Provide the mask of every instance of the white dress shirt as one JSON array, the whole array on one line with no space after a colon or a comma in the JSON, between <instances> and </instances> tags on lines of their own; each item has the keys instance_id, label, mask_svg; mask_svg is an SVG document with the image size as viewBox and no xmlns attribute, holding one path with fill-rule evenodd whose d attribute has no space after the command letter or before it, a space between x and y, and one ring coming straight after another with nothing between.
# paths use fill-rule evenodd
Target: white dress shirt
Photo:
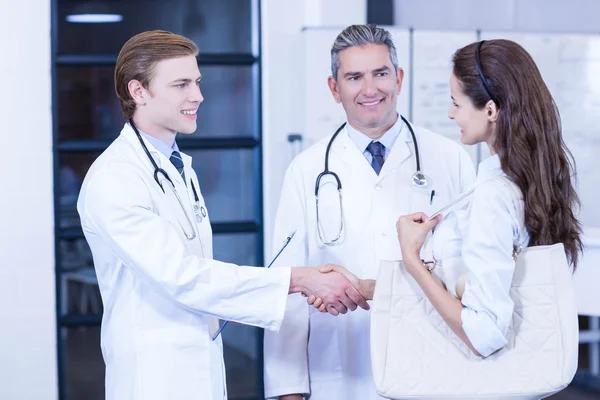
<instances>
[{"instance_id":1,"label":"white dress shirt","mask_svg":"<svg viewBox=\"0 0 600 400\"><path fill-rule=\"evenodd\" d=\"M506 345L508 330L512 321L514 304L509 295L515 264L513 257L513 244L519 236L520 224L515 203L511 194L502 181L493 177L505 175L501 169L499 157L494 155L480 163L476 182L477 188L471 196L469 205L465 208L450 212L436 228L432 238L434 259L443 262L444 258L461 256L468 273L462 302L464 307L461 314L463 328L472 345L482 356L486 357ZM521 232L521 242L523 247L527 246L529 239L528 232Z\"/></svg>"},{"instance_id":2,"label":"white dress shirt","mask_svg":"<svg viewBox=\"0 0 600 400\"><path fill-rule=\"evenodd\" d=\"M159 139L152 136L138 129L139 133L147 140L159 151L168 159L170 159L172 152L175 151L179 152L179 148L175 140L172 146L170 146Z\"/></svg>"},{"instance_id":3,"label":"white dress shirt","mask_svg":"<svg viewBox=\"0 0 600 400\"><path fill-rule=\"evenodd\" d=\"M373 141L381 143L384 147L384 161L387 159L396 140L404 128L404 123L398 114L397 120L394 125L379 138L377 140L373 140L363 133L355 129L347 122L346 127L349 136L370 164L371 164L373 157L371 153L367 149L368 145Z\"/></svg>"}]
</instances>

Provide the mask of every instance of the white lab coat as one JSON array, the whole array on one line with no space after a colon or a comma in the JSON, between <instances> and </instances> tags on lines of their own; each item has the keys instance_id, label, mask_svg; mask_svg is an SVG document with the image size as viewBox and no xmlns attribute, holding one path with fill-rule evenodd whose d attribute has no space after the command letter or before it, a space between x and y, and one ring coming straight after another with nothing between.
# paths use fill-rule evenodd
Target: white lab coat
<instances>
[{"instance_id":1,"label":"white lab coat","mask_svg":"<svg viewBox=\"0 0 600 400\"><path fill-rule=\"evenodd\" d=\"M78 208L85 236L91 248L104 307L101 340L102 353L106 364L106 399L150 400L223 399L227 398L221 338L211 340L219 325L217 317L270 329L278 329L283 317L290 280L290 268L271 270L238 266L212 260L212 233L208 216L197 224L192 208L194 200L190 179L199 192L198 180L191 166L191 158L182 153L187 186L171 162L144 139L145 144L158 164L172 179L198 234L194 240L186 240L181 226L187 226L182 209L165 182L166 195L154 180L152 166L131 127L126 124L120 135L94 163L85 178L78 202ZM206 207L200 192L200 206Z\"/></svg>"},{"instance_id":2,"label":"white lab coat","mask_svg":"<svg viewBox=\"0 0 600 400\"><path fill-rule=\"evenodd\" d=\"M419 189L411 186L411 178L416 168L412 140L408 129L403 128L384 164L379 177L344 129L332 145L329 168L338 174L342 184L346 234L343 243L330 247L321 245L317 237L315 199L315 179L324 167L324 155L330 136L324 139L302 153L292 162L286 173L276 220L274 237L277 245L292 229L298 229L291 251L282 254L276 265L317 265L331 263L342 265L362 279L376 279L380 259L399 260L401 256L395 225L399 216L420 211L429 215L448 203L471 186L475 178L473 163L465 151L453 141L413 125L418 142L422 170L430 181L428 189ZM293 393L311 394L310 400L356 399L356 400L378 399L372 379L369 349L369 312L361 309L336 317L315 311L301 296L294 295L289 298L283 323L279 333L265 332L264 347L265 394L268 398ZM327 197L322 193L318 202L325 204L320 213L321 220L334 217L330 225L334 225L337 212L335 191L330 190ZM430 204L432 189L435 194Z\"/></svg>"}]
</instances>

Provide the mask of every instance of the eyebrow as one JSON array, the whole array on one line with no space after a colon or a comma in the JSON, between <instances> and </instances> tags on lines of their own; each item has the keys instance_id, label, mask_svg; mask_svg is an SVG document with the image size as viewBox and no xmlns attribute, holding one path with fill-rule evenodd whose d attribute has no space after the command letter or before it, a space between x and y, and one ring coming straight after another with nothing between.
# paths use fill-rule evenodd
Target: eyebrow
<instances>
[{"instance_id":1,"label":"eyebrow","mask_svg":"<svg viewBox=\"0 0 600 400\"><path fill-rule=\"evenodd\" d=\"M171 82L171 84L178 82L189 83L190 83L194 80L187 78L179 78L181 79L177 79ZM197 82L201 80L202 79L202 75L200 75L195 81Z\"/></svg>"},{"instance_id":2,"label":"eyebrow","mask_svg":"<svg viewBox=\"0 0 600 400\"><path fill-rule=\"evenodd\" d=\"M361 76L364 74L360 72L348 72L344 74L344 77L352 77Z\"/></svg>"},{"instance_id":3,"label":"eyebrow","mask_svg":"<svg viewBox=\"0 0 600 400\"><path fill-rule=\"evenodd\" d=\"M390 71L390 68L388 66L384 66L374 70L373 72L376 73L386 72Z\"/></svg>"},{"instance_id":4,"label":"eyebrow","mask_svg":"<svg viewBox=\"0 0 600 400\"><path fill-rule=\"evenodd\" d=\"M376 69L371 72L375 74L379 73L384 72L389 72L390 70L391 69L387 66L383 66L381 67ZM361 72L353 72L351 71L344 74L344 77L354 77L361 76L364 74Z\"/></svg>"}]
</instances>

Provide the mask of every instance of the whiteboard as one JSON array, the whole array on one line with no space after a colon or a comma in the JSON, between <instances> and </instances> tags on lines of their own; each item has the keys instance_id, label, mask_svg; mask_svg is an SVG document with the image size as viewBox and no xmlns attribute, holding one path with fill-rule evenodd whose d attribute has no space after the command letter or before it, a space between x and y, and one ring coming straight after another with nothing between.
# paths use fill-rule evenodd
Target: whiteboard
<instances>
[{"instance_id":1,"label":"whiteboard","mask_svg":"<svg viewBox=\"0 0 600 400\"><path fill-rule=\"evenodd\" d=\"M470 155L475 165L479 163L478 154L479 145L469 146L463 145L460 141L460 130L454 121L448 119L448 110L451 104L450 96L449 79L452 69L452 56L456 50L477 40L476 32L413 31L413 79L412 120L415 124L447 137L461 144Z\"/></svg>"},{"instance_id":2,"label":"whiteboard","mask_svg":"<svg viewBox=\"0 0 600 400\"><path fill-rule=\"evenodd\" d=\"M330 51L334 41L343 28L305 28L302 33L303 38L304 64L304 91L303 96L304 100L302 116L304 114L304 128L303 133L304 147L307 147L327 136L332 134L346 119L345 113L341 104L336 103L328 87L327 80L331 73ZM409 67L410 58L409 43L409 30L390 27L384 27L392 35L397 51L399 66L405 70L404 81L401 92L398 96L397 105L398 112L408 117L410 96L408 83L410 78Z\"/></svg>"},{"instance_id":3,"label":"whiteboard","mask_svg":"<svg viewBox=\"0 0 600 400\"><path fill-rule=\"evenodd\" d=\"M531 54L556 102L561 116L563 137L576 162L578 192L582 203L579 218L588 233L597 232L600 227L600 207L597 202L600 195L600 170L594 157L600 154L600 124L598 123L600 115L600 37L587 35L559 34L528 34L489 32L482 32L482 39L503 38L512 40L520 44Z\"/></svg>"}]
</instances>

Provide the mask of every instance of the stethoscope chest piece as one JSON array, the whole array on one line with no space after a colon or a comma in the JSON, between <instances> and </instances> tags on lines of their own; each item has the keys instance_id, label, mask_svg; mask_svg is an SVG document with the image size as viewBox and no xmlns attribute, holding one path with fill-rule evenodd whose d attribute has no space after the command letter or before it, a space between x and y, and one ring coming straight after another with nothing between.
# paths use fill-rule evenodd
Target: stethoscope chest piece
<instances>
[{"instance_id":1,"label":"stethoscope chest piece","mask_svg":"<svg viewBox=\"0 0 600 400\"><path fill-rule=\"evenodd\" d=\"M204 218L208 215L207 214L205 207L201 206L197 205L199 204L194 204L194 213L196 217L196 221L199 223L201 223L203 219Z\"/></svg>"},{"instance_id":2,"label":"stethoscope chest piece","mask_svg":"<svg viewBox=\"0 0 600 400\"><path fill-rule=\"evenodd\" d=\"M412 183L415 187L420 188L426 188L428 185L428 179L422 172L418 171L412 175Z\"/></svg>"}]
</instances>

